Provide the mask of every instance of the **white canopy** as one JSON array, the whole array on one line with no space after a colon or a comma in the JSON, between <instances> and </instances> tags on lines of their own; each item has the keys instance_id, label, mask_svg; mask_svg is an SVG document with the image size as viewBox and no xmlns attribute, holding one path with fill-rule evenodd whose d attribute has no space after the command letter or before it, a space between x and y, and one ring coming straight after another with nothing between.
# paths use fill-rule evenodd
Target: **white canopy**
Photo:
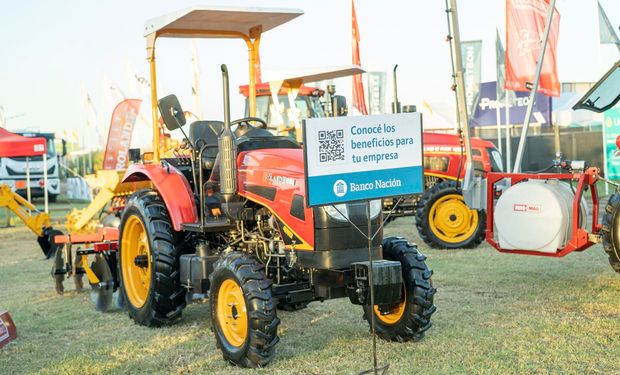
<instances>
[{"instance_id":1,"label":"white canopy","mask_svg":"<svg viewBox=\"0 0 620 375\"><path fill-rule=\"evenodd\" d=\"M347 65L345 66L312 68L301 70L297 70L293 72L281 72L268 75L265 75L266 81L272 82L283 81L286 83L299 82L304 83L315 82L366 73L366 71L357 65Z\"/></svg>"}]
</instances>

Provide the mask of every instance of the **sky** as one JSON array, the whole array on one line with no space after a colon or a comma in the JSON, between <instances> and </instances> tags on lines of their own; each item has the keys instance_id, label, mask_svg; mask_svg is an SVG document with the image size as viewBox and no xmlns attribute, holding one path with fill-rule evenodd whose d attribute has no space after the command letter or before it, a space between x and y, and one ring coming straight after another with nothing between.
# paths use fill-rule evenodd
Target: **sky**
<instances>
[{"instance_id":1,"label":"sky","mask_svg":"<svg viewBox=\"0 0 620 375\"><path fill-rule=\"evenodd\" d=\"M304 10L304 15L263 35L260 43L263 75L285 70L345 65L351 64L351 0L232 0L222 1L110 0L104 1L70 0L0 0L0 101L9 129L37 129L63 133L63 129L76 130L93 145L102 142L95 135L105 133L120 90L126 97L140 97L140 91L128 71L148 78L143 25L148 19L194 5L213 5L294 8ZM362 66L368 71L390 71L398 63L398 92L400 103L421 105L422 100L449 118L453 115L454 97L450 90L451 76L444 0L357 0L355 4L361 38L360 46ZM620 56L614 45L599 45L596 0L557 0L556 6L561 15L558 51L558 68L560 81L596 81ZM196 42L200 69L201 109L207 119L222 119L222 105L220 63L227 63L231 76L231 110L233 119L243 116L244 103L236 88L247 81L247 49L241 40L201 40ZM459 0L458 4L461 40L483 39L482 81L495 81L495 31L497 27L505 46L505 0ZM157 43L159 97L172 93L177 95L185 109L192 110L192 41L183 39L160 39ZM599 0L615 28L620 24L620 0ZM351 97L351 79L336 80L338 93ZM86 113L80 90L85 90L91 98L96 115ZM392 101L391 75L388 75L387 102ZM117 95L105 88L112 85L118 87ZM145 134L146 123L135 128ZM87 119L91 119L92 127L86 127Z\"/></svg>"}]
</instances>

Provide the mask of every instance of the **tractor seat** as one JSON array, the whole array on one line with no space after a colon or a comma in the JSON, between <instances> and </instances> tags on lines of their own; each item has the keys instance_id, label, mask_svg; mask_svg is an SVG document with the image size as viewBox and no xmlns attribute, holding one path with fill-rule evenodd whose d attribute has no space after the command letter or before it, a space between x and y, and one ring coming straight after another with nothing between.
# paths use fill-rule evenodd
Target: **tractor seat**
<instances>
[{"instance_id":1,"label":"tractor seat","mask_svg":"<svg viewBox=\"0 0 620 375\"><path fill-rule=\"evenodd\" d=\"M218 137L224 127L223 121L196 121L190 124L189 133L188 137L191 143L196 146L198 150L206 144L214 146L207 149L203 152L202 164L205 169L213 169L214 164L218 153Z\"/></svg>"}]
</instances>

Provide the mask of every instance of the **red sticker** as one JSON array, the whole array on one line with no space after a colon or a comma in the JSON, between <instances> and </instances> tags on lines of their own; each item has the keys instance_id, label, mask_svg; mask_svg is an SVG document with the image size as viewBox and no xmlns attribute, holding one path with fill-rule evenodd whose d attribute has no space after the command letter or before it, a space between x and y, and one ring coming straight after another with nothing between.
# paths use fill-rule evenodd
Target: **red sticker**
<instances>
[{"instance_id":1,"label":"red sticker","mask_svg":"<svg viewBox=\"0 0 620 375\"><path fill-rule=\"evenodd\" d=\"M513 204L513 211L518 212L532 212L537 213L541 212L541 207L540 205L528 204Z\"/></svg>"}]
</instances>

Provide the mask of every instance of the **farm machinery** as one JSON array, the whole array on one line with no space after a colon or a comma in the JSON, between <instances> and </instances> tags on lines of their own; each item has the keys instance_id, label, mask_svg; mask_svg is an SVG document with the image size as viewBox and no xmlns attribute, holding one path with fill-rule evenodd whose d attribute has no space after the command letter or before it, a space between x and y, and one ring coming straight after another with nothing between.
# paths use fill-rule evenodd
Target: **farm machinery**
<instances>
[{"instance_id":1,"label":"farm machinery","mask_svg":"<svg viewBox=\"0 0 620 375\"><path fill-rule=\"evenodd\" d=\"M465 175L465 155L460 135L424 132L424 180L425 190L422 195L407 197L406 199L388 198L384 200L384 215L388 215L388 220L406 216L415 216L418 233L427 245L434 248L455 249L476 247L485 239L486 225L486 213L482 210L472 210L464 202L459 182ZM308 86L305 83L342 77L364 72L344 67L339 69L324 69L273 82L258 84L256 92L257 114L267 122L267 128L278 135L287 135L297 139L301 135L300 124L303 119L331 116L347 115L346 99L337 95L333 85L327 88L327 92L316 87ZM501 172L502 166L501 156L493 143L474 137L471 141L475 173L482 176L489 172ZM239 91L248 101L249 85L239 86ZM246 115L249 115L248 106L246 102Z\"/></svg>"},{"instance_id":2,"label":"farm machinery","mask_svg":"<svg viewBox=\"0 0 620 375\"><path fill-rule=\"evenodd\" d=\"M620 186L602 177L598 168L587 166L584 161L563 160L559 154L547 170L555 168L557 172L545 173L520 172L521 159L527 137L527 131L533 103L533 96L538 89L538 82L543 62L546 43L554 7L552 2L548 10L547 21L534 81L530 86L530 99L513 172L489 172L485 178L473 174L472 152L467 152L466 173L463 183L463 194L468 206L487 211L486 241L500 252L505 253L552 257L562 257L575 251L583 251L597 243L602 243L613 269L620 274L620 189L610 197L604 211L602 223L598 222L599 202L596 185L598 181ZM613 107L620 99L620 62L617 62L572 108L602 112ZM454 38L448 37L455 46L455 78L458 107L463 131L466 150L471 150L471 139L466 121L467 117L456 5L456 0L451 0L447 12L454 30ZM588 205L585 198L586 192L590 192L591 217L588 221Z\"/></svg>"},{"instance_id":3,"label":"farm machinery","mask_svg":"<svg viewBox=\"0 0 620 375\"><path fill-rule=\"evenodd\" d=\"M147 21L145 32L151 74L153 109L153 156L150 161L135 163L128 168L119 186L137 190L124 201L118 232L102 230L95 237L65 239L73 243L83 241L94 244L87 255L94 254L99 262L84 268L104 305L109 304L111 294L120 291L119 303L124 303L129 315L136 323L152 327L176 322L189 302L206 299L210 302L211 325L225 360L242 367L266 366L272 359L279 339L277 309L293 311L306 307L310 302L343 297L362 307L365 321L373 321L378 337L399 342L420 339L431 326L431 317L435 310L431 271L416 246L399 237L382 238L382 210L380 201L373 201L367 212L365 203L349 203L338 206L306 207L303 148L295 139L270 133L263 119L256 117L256 59L262 34L301 15L300 10L240 8L190 8ZM188 134L183 127L187 123L182 109L174 94L157 100L155 41L165 37L231 38L244 40L249 52L249 116L231 122L229 111L228 70L222 65L224 121L196 121L190 124ZM159 112L168 131L179 129L186 136L182 149L173 157L166 157L160 148ZM368 262L368 242L357 229L377 232L369 247L375 262Z\"/></svg>"}]
</instances>

